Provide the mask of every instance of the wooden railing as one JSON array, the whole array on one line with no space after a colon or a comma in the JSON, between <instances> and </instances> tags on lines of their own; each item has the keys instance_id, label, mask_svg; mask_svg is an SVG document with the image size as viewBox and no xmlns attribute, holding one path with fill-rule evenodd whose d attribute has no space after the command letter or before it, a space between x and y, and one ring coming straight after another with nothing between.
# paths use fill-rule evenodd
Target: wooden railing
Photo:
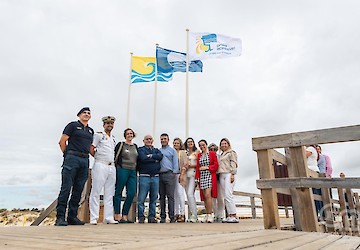
<instances>
[{"instance_id":1,"label":"wooden railing","mask_svg":"<svg viewBox=\"0 0 360 250\"><path fill-rule=\"evenodd\" d=\"M253 150L257 152L259 175L260 180L257 180L257 186L261 191L263 203L264 225L265 229L275 228L280 229L278 208L277 193L290 194L291 196L296 229L304 231L320 231L320 229L314 205L314 196L311 188L321 188L323 192L320 198L325 204L326 223L329 229L334 223L331 198L330 200L329 188L337 188L339 192L340 206L342 202L343 189L348 189L351 195L351 188L360 188L360 178L348 178L344 179L336 178L319 178L317 173L308 169L306 159L304 146L308 145L334 143L356 141L360 141L360 125L295 133L255 138L252 139ZM275 178L273 166L273 160L277 161L287 166L289 175L289 178ZM280 148L285 149L285 156L273 149ZM348 220L343 218L343 224L345 229ZM357 223L353 222L353 229L356 233Z\"/></svg>"},{"instance_id":2,"label":"wooden railing","mask_svg":"<svg viewBox=\"0 0 360 250\"><path fill-rule=\"evenodd\" d=\"M237 191L234 191L233 193L235 197L237 196L249 198L249 200L247 201L236 202L236 207L239 208L249 209L249 212L243 213L237 213L238 217L248 218L247 214L251 214L251 218L254 219L262 217L257 214L257 209L262 209L261 202L262 198L260 194ZM42 221L56 209L57 201L58 200L54 200L50 206L43 211L40 215L30 226L36 226L40 225ZM87 187L85 187L81 201L79 216L80 219L89 222L89 217L83 211L85 211L89 208L86 208L88 201L86 198L86 193ZM129 213L129 219L136 221L136 198L135 201L132 205L132 208L130 209L131 213ZM289 211L293 208L284 206L279 206L279 210L284 210L284 215L289 219ZM204 206L204 202L197 201L197 206ZM100 209L100 213L102 213L102 209ZM121 200L124 201L124 196ZM145 200L148 202L148 199Z\"/></svg>"}]
</instances>

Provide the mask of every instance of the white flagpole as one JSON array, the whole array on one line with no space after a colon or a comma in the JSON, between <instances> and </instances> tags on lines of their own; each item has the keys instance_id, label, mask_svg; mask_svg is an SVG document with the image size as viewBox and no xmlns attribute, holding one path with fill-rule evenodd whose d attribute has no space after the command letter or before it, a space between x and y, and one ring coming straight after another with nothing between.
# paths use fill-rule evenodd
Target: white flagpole
<instances>
[{"instance_id":1,"label":"white flagpole","mask_svg":"<svg viewBox=\"0 0 360 250\"><path fill-rule=\"evenodd\" d=\"M189 136L189 83L188 79L189 63L189 29L186 29L186 88L185 113L185 123L186 121L185 128L185 138L188 138Z\"/></svg>"},{"instance_id":2,"label":"white flagpole","mask_svg":"<svg viewBox=\"0 0 360 250\"><path fill-rule=\"evenodd\" d=\"M158 76L157 67L157 61L155 57L155 77L154 94L154 103L153 120L153 131L152 135L155 140L156 137L156 133L155 135L156 129L156 119L157 103L157 74ZM156 49L159 45L160 44L156 44Z\"/></svg>"},{"instance_id":3,"label":"white flagpole","mask_svg":"<svg viewBox=\"0 0 360 250\"><path fill-rule=\"evenodd\" d=\"M130 104L131 88L131 82L132 66L132 58L133 54L134 53L130 52L130 68L129 79L128 96L127 111L126 124L126 128L130 127L129 126L129 120Z\"/></svg>"}]
</instances>

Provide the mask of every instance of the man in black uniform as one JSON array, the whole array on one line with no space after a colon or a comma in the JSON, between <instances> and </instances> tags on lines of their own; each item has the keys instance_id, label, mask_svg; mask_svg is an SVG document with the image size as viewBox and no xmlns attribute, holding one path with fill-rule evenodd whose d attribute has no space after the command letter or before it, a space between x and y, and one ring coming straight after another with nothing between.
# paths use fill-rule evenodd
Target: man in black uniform
<instances>
[{"instance_id":1,"label":"man in black uniform","mask_svg":"<svg viewBox=\"0 0 360 250\"><path fill-rule=\"evenodd\" d=\"M65 128L59 142L60 148L64 154L64 159L62 167L62 181L61 188L58 199L58 203L56 208L57 212L56 226L79 225L84 225L85 223L77 218L77 213L84 185L88 177L89 157L90 147L92 143L94 133L93 129L88 126L88 122L91 118L90 109L87 107L83 107L78 113L79 121L70 122ZM68 210L67 221L65 220L65 216L67 205L69 206ZM68 203L68 201L72 189L71 197Z\"/></svg>"}]
</instances>

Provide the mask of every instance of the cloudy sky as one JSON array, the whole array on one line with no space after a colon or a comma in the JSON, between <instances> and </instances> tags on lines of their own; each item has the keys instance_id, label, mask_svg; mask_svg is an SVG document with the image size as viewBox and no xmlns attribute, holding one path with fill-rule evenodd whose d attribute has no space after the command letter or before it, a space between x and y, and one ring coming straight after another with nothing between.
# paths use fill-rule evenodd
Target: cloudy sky
<instances>
[{"instance_id":1,"label":"cloudy sky","mask_svg":"<svg viewBox=\"0 0 360 250\"><path fill-rule=\"evenodd\" d=\"M135 1L91 1L0 0L0 104L1 108L0 123L0 207L46 207L57 197L60 186L60 176L62 157L58 144L64 126L69 122L77 119L76 114L81 107L90 105L92 112L91 126L98 131L102 130L101 116L114 115L117 119L114 133L118 140L123 139L121 135L125 127L129 74L130 51L139 56L155 56L155 44L159 43L161 47L186 52L186 28L194 32L212 32L242 38L243 52L240 57L204 61L203 73L193 73L189 76L190 92L190 135L197 141L203 138L216 143L223 137L228 137L239 155L239 169L237 177L237 191L257 192L255 181L258 177L256 154L251 148L251 138L262 136L359 124L358 111L360 104L359 84L360 80L360 17L358 13L360 2L355 0L287 1L226 0L222 1ZM185 74L176 73L172 82L158 84L158 105L156 138L155 145L159 146L158 134L166 131L172 139L177 136L185 139ZM131 90L130 125L139 136L134 141L141 146L144 134L152 133L154 83L133 85ZM324 145L323 150L332 158L335 176L343 171L349 176L359 176L359 159L360 142Z\"/></svg>"}]
</instances>

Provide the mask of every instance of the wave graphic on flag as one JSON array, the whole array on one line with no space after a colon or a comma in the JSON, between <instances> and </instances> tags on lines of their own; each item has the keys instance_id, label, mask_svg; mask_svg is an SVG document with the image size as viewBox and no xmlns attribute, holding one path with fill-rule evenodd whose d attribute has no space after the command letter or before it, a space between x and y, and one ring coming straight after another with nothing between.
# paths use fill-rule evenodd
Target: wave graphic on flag
<instances>
[{"instance_id":1,"label":"wave graphic on flag","mask_svg":"<svg viewBox=\"0 0 360 250\"><path fill-rule=\"evenodd\" d=\"M155 63L156 59L155 57L143 57L133 56L132 59L131 81L131 83L147 82L151 82L155 81L155 71L156 67ZM165 73L160 72L158 75L157 80L161 82L166 82L171 80L172 78L172 73Z\"/></svg>"},{"instance_id":2,"label":"wave graphic on flag","mask_svg":"<svg viewBox=\"0 0 360 250\"><path fill-rule=\"evenodd\" d=\"M156 52L157 66L158 72L165 72L163 73L172 72L186 72L186 54L184 53L171 50L159 47L157 47ZM189 71L192 72L202 72L203 63L199 60L194 60L196 61L190 61L189 64Z\"/></svg>"}]
</instances>

